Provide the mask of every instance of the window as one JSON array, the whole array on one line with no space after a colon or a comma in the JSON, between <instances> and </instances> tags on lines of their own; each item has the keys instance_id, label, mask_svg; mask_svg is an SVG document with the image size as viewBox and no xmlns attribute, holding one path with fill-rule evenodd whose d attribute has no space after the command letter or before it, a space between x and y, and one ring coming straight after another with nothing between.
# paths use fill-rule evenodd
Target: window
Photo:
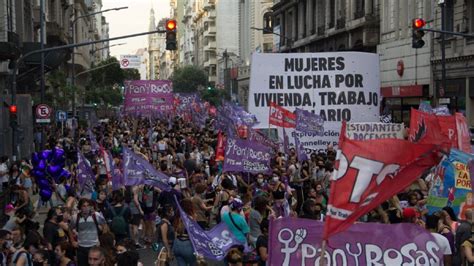
<instances>
[{"instance_id":1,"label":"window","mask_svg":"<svg viewBox=\"0 0 474 266\"><path fill-rule=\"evenodd\" d=\"M263 16L263 25L264 33L272 33L273 29L272 22L272 12L266 12Z\"/></svg>"},{"instance_id":2,"label":"window","mask_svg":"<svg viewBox=\"0 0 474 266\"><path fill-rule=\"evenodd\" d=\"M445 29L443 30L449 31L453 31L454 21L454 15L453 0L446 0L445 3Z\"/></svg>"},{"instance_id":3,"label":"window","mask_svg":"<svg viewBox=\"0 0 474 266\"><path fill-rule=\"evenodd\" d=\"M473 33L474 31L474 0L471 0L469 3L468 7L469 9L469 19L468 17L469 32Z\"/></svg>"},{"instance_id":4,"label":"window","mask_svg":"<svg viewBox=\"0 0 474 266\"><path fill-rule=\"evenodd\" d=\"M363 17L365 12L365 0L355 0L355 7L354 18L357 19Z\"/></svg>"},{"instance_id":5,"label":"window","mask_svg":"<svg viewBox=\"0 0 474 266\"><path fill-rule=\"evenodd\" d=\"M329 27L327 28L333 28L335 25L335 1L333 0L328 1L330 2L330 7L329 14L330 12L329 16L330 14L329 21Z\"/></svg>"}]
</instances>

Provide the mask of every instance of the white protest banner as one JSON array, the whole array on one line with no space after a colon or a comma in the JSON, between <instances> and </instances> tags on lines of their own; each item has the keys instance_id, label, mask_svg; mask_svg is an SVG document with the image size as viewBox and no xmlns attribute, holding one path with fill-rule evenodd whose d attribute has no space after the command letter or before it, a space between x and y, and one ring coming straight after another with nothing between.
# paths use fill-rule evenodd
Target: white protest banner
<instances>
[{"instance_id":1,"label":"white protest banner","mask_svg":"<svg viewBox=\"0 0 474 266\"><path fill-rule=\"evenodd\" d=\"M136 55L120 55L120 67L123 69L129 69L134 68L139 69L142 62L141 57L142 56Z\"/></svg>"},{"instance_id":2,"label":"white protest banner","mask_svg":"<svg viewBox=\"0 0 474 266\"><path fill-rule=\"evenodd\" d=\"M392 123L370 122L365 122L361 123L346 123L346 135L349 139L358 140L383 139L388 138L404 139L405 128L403 123Z\"/></svg>"},{"instance_id":3,"label":"white protest banner","mask_svg":"<svg viewBox=\"0 0 474 266\"><path fill-rule=\"evenodd\" d=\"M351 122L379 122L379 93L380 89L379 64L378 54L355 52L336 52L334 53L316 53L268 54L254 53L252 59L248 107L249 112L256 115L258 122L257 128L268 128L269 102L274 102L278 105L292 111L298 108L313 112L321 116L325 120L323 136L299 132L289 129L291 141L296 133L303 146L309 151L324 150L329 143L337 146L342 119Z\"/></svg>"}]
</instances>

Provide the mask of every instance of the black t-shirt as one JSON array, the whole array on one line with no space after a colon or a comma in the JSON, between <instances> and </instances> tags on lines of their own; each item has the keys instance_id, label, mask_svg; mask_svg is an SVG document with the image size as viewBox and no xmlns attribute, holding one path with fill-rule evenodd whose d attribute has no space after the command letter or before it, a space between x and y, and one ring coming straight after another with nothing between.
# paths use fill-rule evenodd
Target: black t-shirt
<instances>
[{"instance_id":1,"label":"black t-shirt","mask_svg":"<svg viewBox=\"0 0 474 266\"><path fill-rule=\"evenodd\" d=\"M257 253L259 256L260 258L259 248L262 247L266 247L268 253L268 236L262 235L261 235L257 238L256 247ZM261 257L259 260L259 266L265 266L266 264L266 262L262 260L261 261Z\"/></svg>"},{"instance_id":2,"label":"black t-shirt","mask_svg":"<svg viewBox=\"0 0 474 266\"><path fill-rule=\"evenodd\" d=\"M47 221L44 226L43 231L43 235L46 240L54 247L59 243L67 240L66 234L62 228L57 224Z\"/></svg>"}]
</instances>

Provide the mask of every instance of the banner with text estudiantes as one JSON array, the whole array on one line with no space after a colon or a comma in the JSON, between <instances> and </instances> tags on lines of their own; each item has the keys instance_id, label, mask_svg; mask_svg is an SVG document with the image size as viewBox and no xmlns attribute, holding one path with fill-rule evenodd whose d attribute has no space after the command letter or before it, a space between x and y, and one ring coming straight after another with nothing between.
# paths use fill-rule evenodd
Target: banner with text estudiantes
<instances>
[{"instance_id":1,"label":"banner with text estudiantes","mask_svg":"<svg viewBox=\"0 0 474 266\"><path fill-rule=\"evenodd\" d=\"M328 144L337 145L342 121L357 122L379 122L380 91L379 60L378 54L355 52L336 52L334 53L305 53L283 54L266 54L254 53L252 59L248 107L249 112L256 115L258 122L257 128L268 128L270 101L288 110L293 111L298 108L313 112L321 116L324 120L324 132L321 137L316 134L300 132L287 128L290 138L293 142L294 134L298 134L299 141L308 151L325 149ZM283 134L279 128L279 135Z\"/></svg>"},{"instance_id":2,"label":"banner with text estudiantes","mask_svg":"<svg viewBox=\"0 0 474 266\"><path fill-rule=\"evenodd\" d=\"M124 112L128 115L134 115L153 116L158 114L156 113L168 112L173 110L174 95L173 96L172 82L168 80L130 80L124 82L125 87L124 94Z\"/></svg>"}]
</instances>

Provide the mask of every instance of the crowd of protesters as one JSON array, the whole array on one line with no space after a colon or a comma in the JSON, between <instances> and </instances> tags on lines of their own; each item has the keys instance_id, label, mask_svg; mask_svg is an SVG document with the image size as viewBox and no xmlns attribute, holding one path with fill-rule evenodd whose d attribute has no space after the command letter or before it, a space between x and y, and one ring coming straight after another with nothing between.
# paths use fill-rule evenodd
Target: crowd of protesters
<instances>
[{"instance_id":1,"label":"crowd of protesters","mask_svg":"<svg viewBox=\"0 0 474 266\"><path fill-rule=\"evenodd\" d=\"M168 265L175 260L178 265L206 265L205 261L194 252L190 237L176 208L175 196L184 211L204 229L209 229L223 220L242 245L251 245L255 251L253 255L244 254L240 245L229 252L225 262L234 265L240 265L245 262L256 265L265 265L268 258L269 220L289 216L324 221L328 202L330 176L333 172L336 153L334 147L328 146L325 152L311 153L307 161L299 161L294 148L287 155L277 150L271 161L272 174L221 173L221 164L215 160L215 148L217 144L217 133L210 122L203 128L197 128L177 117L169 120L121 118L96 125L92 130L98 144L112 153L116 170L122 166L122 148L127 147L147 160L157 169L168 175L171 190L165 191L146 185L126 187L113 191L110 176L107 172L104 160L95 147L86 127L80 127L74 131L68 130L62 135L53 130L49 132L46 148L60 147L65 150L67 167L72 174L70 179L63 178L54 187L54 194L49 202L33 202L33 196L38 192L30 172L32 166L27 158L18 162L9 162L7 157L0 158L0 178L4 192L9 191L9 201L4 211L7 216L0 234L0 265L58 265L62 266L83 265L141 265L138 250L149 247L156 251L156 265ZM404 191L364 216L359 222L399 223L404 222L419 224L433 233L445 256L446 266L453 261L455 265L473 265L474 257L472 250L474 246L471 231L474 215L471 209L465 211L465 220L459 221L450 206L432 215L427 214L426 203L430 182L429 176L420 179ZM93 194L84 194L75 177L78 148L90 163L96 176ZM46 206L48 210L45 221L38 220L38 210Z\"/></svg>"}]
</instances>

